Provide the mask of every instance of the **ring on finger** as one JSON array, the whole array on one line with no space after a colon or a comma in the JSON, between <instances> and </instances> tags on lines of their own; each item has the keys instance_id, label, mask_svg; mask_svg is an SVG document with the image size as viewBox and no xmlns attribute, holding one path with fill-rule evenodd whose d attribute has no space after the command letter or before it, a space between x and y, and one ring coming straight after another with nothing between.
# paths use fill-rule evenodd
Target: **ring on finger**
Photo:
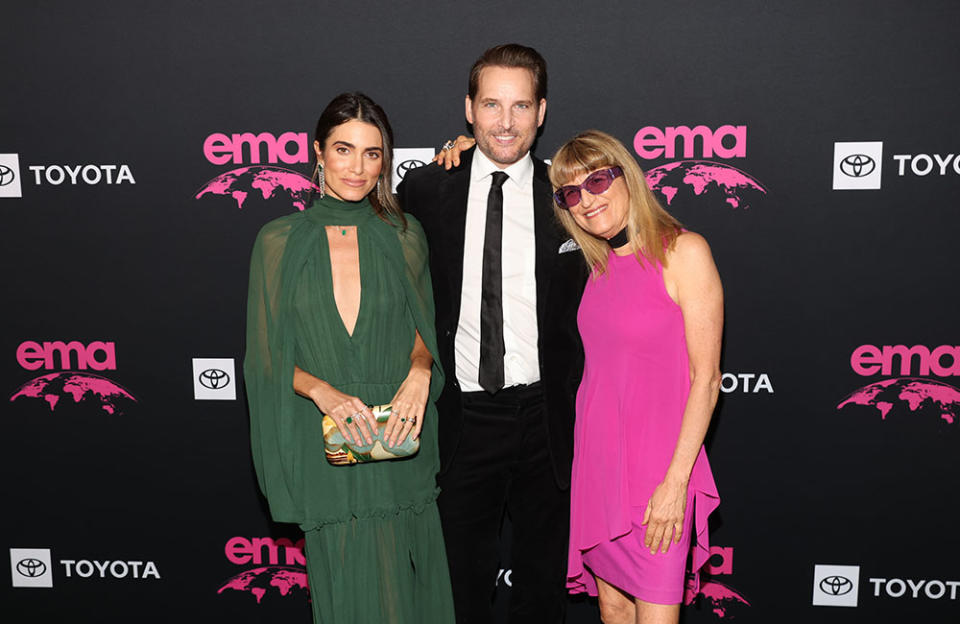
<instances>
[{"instance_id":1,"label":"ring on finger","mask_svg":"<svg viewBox=\"0 0 960 624\"><path fill-rule=\"evenodd\" d=\"M455 146L454 142L452 140L448 140L443 144L442 149L442 150L447 151L452 150Z\"/></svg>"}]
</instances>

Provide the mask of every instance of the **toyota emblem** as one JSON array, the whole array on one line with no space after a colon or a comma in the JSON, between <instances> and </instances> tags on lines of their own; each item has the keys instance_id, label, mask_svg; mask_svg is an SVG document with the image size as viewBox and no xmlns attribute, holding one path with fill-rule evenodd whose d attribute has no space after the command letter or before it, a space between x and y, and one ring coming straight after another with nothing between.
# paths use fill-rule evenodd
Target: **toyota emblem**
<instances>
[{"instance_id":1,"label":"toyota emblem","mask_svg":"<svg viewBox=\"0 0 960 624\"><path fill-rule=\"evenodd\" d=\"M12 183L15 179L15 174L13 169L5 165L0 164L0 186L6 186Z\"/></svg>"},{"instance_id":2,"label":"toyota emblem","mask_svg":"<svg viewBox=\"0 0 960 624\"><path fill-rule=\"evenodd\" d=\"M201 372L198 378L201 385L209 389L217 390L227 386L230 382L230 376L223 370L211 368Z\"/></svg>"},{"instance_id":3,"label":"toyota emblem","mask_svg":"<svg viewBox=\"0 0 960 624\"><path fill-rule=\"evenodd\" d=\"M819 584L821 591L832 596L841 596L850 592L854 588L851 580L845 577L837 575L833 575L822 579Z\"/></svg>"},{"instance_id":4,"label":"toyota emblem","mask_svg":"<svg viewBox=\"0 0 960 624\"><path fill-rule=\"evenodd\" d=\"M397 166L396 170L398 177L402 180L410 170L423 166L427 163L416 159L411 159L402 162Z\"/></svg>"},{"instance_id":5,"label":"toyota emblem","mask_svg":"<svg viewBox=\"0 0 960 624\"><path fill-rule=\"evenodd\" d=\"M41 560L34 558L25 558L17 562L16 569L18 573L25 577L34 578L41 576L46 572L47 568L46 564Z\"/></svg>"},{"instance_id":6,"label":"toyota emblem","mask_svg":"<svg viewBox=\"0 0 960 624\"><path fill-rule=\"evenodd\" d=\"M850 177L858 178L867 176L874 171L876 167L876 163L872 157L864 154L851 154L842 159L839 166L842 173Z\"/></svg>"}]
</instances>

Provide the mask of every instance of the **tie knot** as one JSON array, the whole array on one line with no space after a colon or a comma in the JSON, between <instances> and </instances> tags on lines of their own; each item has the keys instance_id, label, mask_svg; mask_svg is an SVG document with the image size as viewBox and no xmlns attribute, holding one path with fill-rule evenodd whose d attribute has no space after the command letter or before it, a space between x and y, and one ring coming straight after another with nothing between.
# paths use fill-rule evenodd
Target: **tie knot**
<instances>
[{"instance_id":1,"label":"tie knot","mask_svg":"<svg viewBox=\"0 0 960 624\"><path fill-rule=\"evenodd\" d=\"M509 176L505 172L497 171L492 174L492 183L491 188L501 188Z\"/></svg>"}]
</instances>

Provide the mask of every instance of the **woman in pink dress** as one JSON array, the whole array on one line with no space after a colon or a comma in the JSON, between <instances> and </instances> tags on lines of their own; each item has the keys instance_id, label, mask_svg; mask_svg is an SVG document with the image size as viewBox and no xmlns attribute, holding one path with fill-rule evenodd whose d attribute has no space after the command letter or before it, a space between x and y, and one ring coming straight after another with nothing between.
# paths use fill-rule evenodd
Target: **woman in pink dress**
<instances>
[{"instance_id":1,"label":"woman in pink dress","mask_svg":"<svg viewBox=\"0 0 960 624\"><path fill-rule=\"evenodd\" d=\"M722 285L705 239L685 229L657 203L634 159L618 140L600 131L586 131L563 145L554 157L550 174L555 190L555 211L593 270L579 309L578 324L585 348L585 369L578 395L571 497L571 521L567 590L598 595L604 623L677 623L685 588L697 591L697 572L709 557L707 518L720 501L702 444L718 397L721 376L719 368L723 314Z\"/></svg>"}]
</instances>

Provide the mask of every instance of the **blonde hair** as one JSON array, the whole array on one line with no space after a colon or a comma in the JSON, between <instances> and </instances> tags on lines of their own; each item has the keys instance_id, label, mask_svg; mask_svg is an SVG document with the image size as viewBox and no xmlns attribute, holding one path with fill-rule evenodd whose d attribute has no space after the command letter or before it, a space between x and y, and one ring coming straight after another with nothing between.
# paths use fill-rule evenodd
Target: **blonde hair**
<instances>
[{"instance_id":1,"label":"blonde hair","mask_svg":"<svg viewBox=\"0 0 960 624\"><path fill-rule=\"evenodd\" d=\"M666 254L673 246L682 229L681 223L663 209L647 184L643 172L622 143L612 136L597 130L589 130L579 134L560 147L552 159L549 176L555 190L580 176L603 168L618 167L622 169L629 196L627 227L628 240L638 261L643 264L644 260L666 266ZM606 272L610 248L606 240L588 233L578 225L569 210L559 207L554 200L554 212L561 223L580 248L595 277Z\"/></svg>"}]
</instances>

